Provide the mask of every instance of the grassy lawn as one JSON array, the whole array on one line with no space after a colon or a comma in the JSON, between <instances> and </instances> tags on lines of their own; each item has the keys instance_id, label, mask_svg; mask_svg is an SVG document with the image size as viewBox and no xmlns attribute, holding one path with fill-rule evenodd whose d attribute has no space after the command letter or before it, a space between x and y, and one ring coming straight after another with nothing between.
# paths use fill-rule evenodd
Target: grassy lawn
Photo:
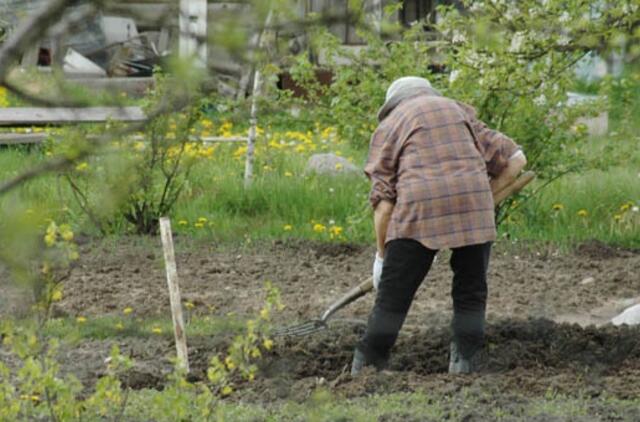
<instances>
[{"instance_id":1,"label":"grassy lawn","mask_svg":"<svg viewBox=\"0 0 640 422\"><path fill-rule=\"evenodd\" d=\"M370 242L374 239L367 197L370 183L362 176L325 177L305 174L304 169L308 156L319 151L339 153L361 167L367 151L355 149L335 137L323 138L322 131L314 132L307 141L297 139L304 132L275 132L260 139L257 152L254 183L248 190L243 187L243 146L217 145L212 156L201 160L194 168L185 189L172 214L174 229L179 233L226 242L250 242L255 240L293 237L332 241ZM589 140L585 147L594 158L601 157L598 168L566 176L550 184L537 196L520 205L500 228L501 235L520 240L529 239L556 242L567 245L590 239L636 248L640 247L640 214L636 211L640 203L640 140L635 136L623 137L619 135ZM76 231L98 234L75 201L66 180L49 174L29 183L18 191L0 200L0 205L6 209L30 209L56 221L70 223ZM0 150L0 179L5 179L46 157L40 149L12 149ZM114 225L117 234L126 234L127 226L123 220ZM539 187L545 181L537 181L531 189Z\"/></svg>"}]
</instances>

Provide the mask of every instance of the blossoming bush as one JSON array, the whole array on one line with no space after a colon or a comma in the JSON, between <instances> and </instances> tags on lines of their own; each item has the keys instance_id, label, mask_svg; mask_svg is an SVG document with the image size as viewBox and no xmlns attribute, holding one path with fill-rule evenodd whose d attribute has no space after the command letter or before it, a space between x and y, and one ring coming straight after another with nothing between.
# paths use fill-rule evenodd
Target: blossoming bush
<instances>
[{"instance_id":1,"label":"blossoming bush","mask_svg":"<svg viewBox=\"0 0 640 422\"><path fill-rule=\"evenodd\" d=\"M216 147L193 141L193 135L197 126L203 133L209 130L211 122L202 118L200 102L195 102L179 113L161 115L148 123L144 132L112 141L103 153L79 164L63 174L80 209L103 234L117 231L119 226L127 223L133 232L140 234L152 234L157 232L159 217L168 215L189 183L191 171L198 162L213 156ZM169 88L161 82L155 95L159 97ZM83 137L76 129L70 132L70 137ZM73 143L66 142L62 149L73 148ZM106 130L114 129L111 124L107 124ZM153 103L155 96L148 100Z\"/></svg>"},{"instance_id":2,"label":"blossoming bush","mask_svg":"<svg viewBox=\"0 0 640 422\"><path fill-rule=\"evenodd\" d=\"M314 39L314 48L327 58L327 66L335 76L330 87L319 87L312 75L313 67L305 57L299 57L292 73L300 85L309 85L309 102L319 109L319 117L336 122L340 135L358 145L365 146L376 123L375 118L377 109L383 102L385 88L396 78L409 75L426 76L445 95L471 104L477 109L479 117L491 126L513 137L525 150L530 166L546 183L569 172L584 170L587 164L578 147L587 137L586 126L575 124L578 116L594 116L607 109L606 99L575 106L569 106L567 92L575 85L574 68L581 59L594 50L606 52L634 39L633 26L640 12L637 2L602 1L596 4L575 0L528 0L520 1L489 0L485 1L464 1L464 13L455 7L439 6L437 23L418 22L409 29L387 37L361 27L359 34L368 43L356 52L342 46L327 30L318 29ZM431 42L423 29L425 24L432 25ZM334 57L348 58L349 64L336 62Z\"/></svg>"}]
</instances>

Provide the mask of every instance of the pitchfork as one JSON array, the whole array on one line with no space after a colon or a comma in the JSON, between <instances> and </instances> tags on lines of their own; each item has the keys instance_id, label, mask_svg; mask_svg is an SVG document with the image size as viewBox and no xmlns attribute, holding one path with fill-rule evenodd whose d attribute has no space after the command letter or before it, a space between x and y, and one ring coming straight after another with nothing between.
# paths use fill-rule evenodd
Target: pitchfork
<instances>
[{"instance_id":1,"label":"pitchfork","mask_svg":"<svg viewBox=\"0 0 640 422\"><path fill-rule=\"evenodd\" d=\"M336 312L361 297L365 295L373 289L373 279L369 278L352 289L339 299L330 305L320 318L308 321L301 324L277 329L271 334L275 336L304 336L309 335L327 328L327 320Z\"/></svg>"}]
</instances>

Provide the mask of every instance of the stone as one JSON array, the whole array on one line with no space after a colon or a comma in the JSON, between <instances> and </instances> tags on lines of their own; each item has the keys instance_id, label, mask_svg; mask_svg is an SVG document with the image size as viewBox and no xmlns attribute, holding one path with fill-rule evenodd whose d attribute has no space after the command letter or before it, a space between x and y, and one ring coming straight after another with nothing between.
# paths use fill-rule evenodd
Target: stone
<instances>
[{"instance_id":1,"label":"stone","mask_svg":"<svg viewBox=\"0 0 640 422\"><path fill-rule=\"evenodd\" d=\"M582 125L586 126L587 132L590 136L603 136L608 133L609 125L608 123L609 119L607 110L604 110L594 116L588 116L580 117L575 121L575 125ZM602 101L606 98L599 96L582 94L573 92L569 92L568 94L567 106L576 106L593 103L595 107L599 101Z\"/></svg>"},{"instance_id":2,"label":"stone","mask_svg":"<svg viewBox=\"0 0 640 422\"><path fill-rule=\"evenodd\" d=\"M335 176L340 174L355 175L361 175L363 174L362 170L344 158L331 153L325 153L323 154L315 154L310 157L305 167L305 174L315 173L324 175Z\"/></svg>"},{"instance_id":3,"label":"stone","mask_svg":"<svg viewBox=\"0 0 640 422\"><path fill-rule=\"evenodd\" d=\"M624 324L631 325L636 325L640 324L640 304L635 304L637 305L632 306L624 311L620 314L612 319L611 322L616 326Z\"/></svg>"},{"instance_id":4,"label":"stone","mask_svg":"<svg viewBox=\"0 0 640 422\"><path fill-rule=\"evenodd\" d=\"M592 277L585 277L580 283L581 285L585 285L593 283L596 280Z\"/></svg>"}]
</instances>

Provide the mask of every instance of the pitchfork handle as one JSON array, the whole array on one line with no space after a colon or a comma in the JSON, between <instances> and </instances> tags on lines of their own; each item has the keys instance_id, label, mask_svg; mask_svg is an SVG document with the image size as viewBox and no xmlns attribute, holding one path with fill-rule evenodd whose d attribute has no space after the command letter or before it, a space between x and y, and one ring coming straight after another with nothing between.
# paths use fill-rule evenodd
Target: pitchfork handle
<instances>
[{"instance_id":1,"label":"pitchfork handle","mask_svg":"<svg viewBox=\"0 0 640 422\"><path fill-rule=\"evenodd\" d=\"M355 287L338 300L331 305L325 312L322 316L321 321L325 322L327 320L336 312L340 309L356 300L361 297L365 295L373 289L373 279L369 278Z\"/></svg>"}]
</instances>

